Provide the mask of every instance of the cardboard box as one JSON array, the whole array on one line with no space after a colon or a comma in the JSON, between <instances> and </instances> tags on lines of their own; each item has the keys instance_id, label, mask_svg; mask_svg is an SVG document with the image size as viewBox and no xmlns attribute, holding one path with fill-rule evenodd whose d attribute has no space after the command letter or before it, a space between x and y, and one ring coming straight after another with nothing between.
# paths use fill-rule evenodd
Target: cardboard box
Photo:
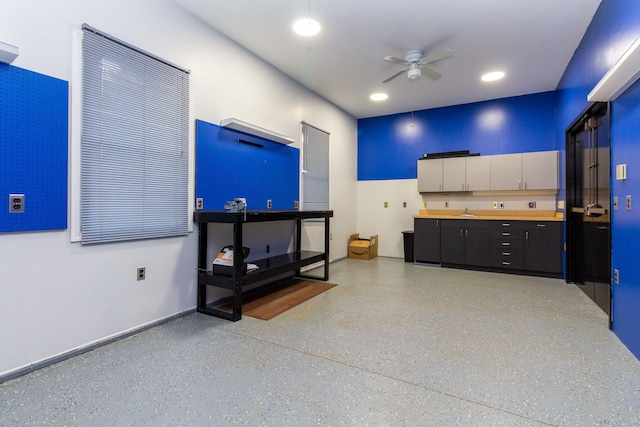
<instances>
[{"instance_id":1,"label":"cardboard box","mask_svg":"<svg viewBox=\"0 0 640 427\"><path fill-rule=\"evenodd\" d=\"M354 234L349 237L348 256L349 258L362 259L366 260L371 259L377 256L378 252L378 235L371 236L371 239L360 239L358 234Z\"/></svg>"}]
</instances>

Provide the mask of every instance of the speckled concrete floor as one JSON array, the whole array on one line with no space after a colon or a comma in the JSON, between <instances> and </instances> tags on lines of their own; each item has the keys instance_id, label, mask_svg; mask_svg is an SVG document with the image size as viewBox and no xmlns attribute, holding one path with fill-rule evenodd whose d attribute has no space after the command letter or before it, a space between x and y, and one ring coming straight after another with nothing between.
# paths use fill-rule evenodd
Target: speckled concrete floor
<instances>
[{"instance_id":1,"label":"speckled concrete floor","mask_svg":"<svg viewBox=\"0 0 640 427\"><path fill-rule=\"evenodd\" d=\"M640 364L608 329L606 316L579 289L560 280L416 266L398 259L378 258L370 261L343 260L331 265L331 281L339 286L267 322L250 318L234 323L198 314L191 315L0 385L0 425L194 425L309 426L313 425L436 426L556 425L561 426L640 425Z\"/></svg>"}]
</instances>

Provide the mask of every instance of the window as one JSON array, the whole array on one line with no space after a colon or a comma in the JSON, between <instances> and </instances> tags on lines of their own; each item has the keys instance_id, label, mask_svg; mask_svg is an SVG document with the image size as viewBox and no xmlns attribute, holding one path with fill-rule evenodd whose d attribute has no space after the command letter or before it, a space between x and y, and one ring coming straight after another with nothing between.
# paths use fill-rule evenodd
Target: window
<instances>
[{"instance_id":1,"label":"window","mask_svg":"<svg viewBox=\"0 0 640 427\"><path fill-rule=\"evenodd\" d=\"M325 210L329 209L329 133L321 130L302 121L302 146L303 150L302 155L302 208L306 210Z\"/></svg>"},{"instance_id":2,"label":"window","mask_svg":"<svg viewBox=\"0 0 640 427\"><path fill-rule=\"evenodd\" d=\"M84 24L82 47L82 104L80 190L81 239L84 244L183 235L188 232L188 147L189 125L189 77L188 72L94 29Z\"/></svg>"}]
</instances>

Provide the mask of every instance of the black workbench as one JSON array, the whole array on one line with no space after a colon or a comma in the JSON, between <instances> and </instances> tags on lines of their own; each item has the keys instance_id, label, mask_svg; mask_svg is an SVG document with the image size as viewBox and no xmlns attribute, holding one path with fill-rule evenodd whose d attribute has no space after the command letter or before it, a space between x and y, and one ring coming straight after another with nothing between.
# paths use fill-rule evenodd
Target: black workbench
<instances>
[{"instance_id":1,"label":"black workbench","mask_svg":"<svg viewBox=\"0 0 640 427\"><path fill-rule=\"evenodd\" d=\"M329 239L330 233L329 220L333 215L333 211L327 210L306 211L292 210L252 210L245 212L211 211L207 210L194 212L194 221L199 224L198 279L197 311L206 314L234 321L240 320L242 313L242 287L277 277L289 272L294 272L296 277L329 280ZM251 261L252 264L256 264L258 269L247 272L243 271L244 260L241 251L235 251L232 272L230 276L215 274L207 265L208 223L233 224L233 248L243 248L243 224L265 222L270 221L295 221L295 240L293 252ZM302 221L309 219L324 219L324 252L301 250ZM230 289L232 293L232 313L222 310L215 303L207 304L207 286ZM301 268L319 262L324 262L324 274L320 277L301 275Z\"/></svg>"}]
</instances>

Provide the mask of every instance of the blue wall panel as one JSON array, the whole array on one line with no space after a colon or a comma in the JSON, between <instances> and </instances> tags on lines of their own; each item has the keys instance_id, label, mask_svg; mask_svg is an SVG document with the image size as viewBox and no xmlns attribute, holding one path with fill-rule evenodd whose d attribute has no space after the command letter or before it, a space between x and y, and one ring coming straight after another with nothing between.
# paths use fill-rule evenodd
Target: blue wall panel
<instances>
[{"instance_id":1,"label":"blue wall panel","mask_svg":"<svg viewBox=\"0 0 640 427\"><path fill-rule=\"evenodd\" d=\"M68 86L67 82L5 64L0 64L0 232L30 231L63 229L67 228L68 136ZM9 197L11 193L25 194L25 213L9 213Z\"/></svg>"},{"instance_id":2,"label":"blue wall panel","mask_svg":"<svg viewBox=\"0 0 640 427\"><path fill-rule=\"evenodd\" d=\"M223 210L225 202L240 197L246 198L248 209L267 209L267 200L272 200L272 209L294 209L294 201L299 201L299 173L300 163L299 150L295 148L202 121L196 120L196 197L205 199L203 208L209 210ZM238 142L244 140L261 146L252 145Z\"/></svg>"},{"instance_id":3,"label":"blue wall panel","mask_svg":"<svg viewBox=\"0 0 640 427\"><path fill-rule=\"evenodd\" d=\"M611 137L615 144L612 154L613 164L627 164L627 180L613 180L611 192L619 197L621 208L613 212L612 243L612 266L620 271L620 283L612 286L614 331L636 356L640 357L640 290L640 270L637 257L640 240L640 221L637 211L637 204L632 203L633 211L624 209L626 195L631 195L633 201L640 201L640 83L637 83L612 105L612 124Z\"/></svg>"},{"instance_id":4,"label":"blue wall panel","mask_svg":"<svg viewBox=\"0 0 640 427\"><path fill-rule=\"evenodd\" d=\"M555 138L555 91L536 94L427 110L418 111L413 114L413 121L410 113L406 113L358 120L358 180L416 179L417 175L417 159L426 153L465 150L484 155L553 150L560 148Z\"/></svg>"},{"instance_id":5,"label":"blue wall panel","mask_svg":"<svg viewBox=\"0 0 640 427\"><path fill-rule=\"evenodd\" d=\"M590 91L640 34L640 0L603 0L565 72L558 86L558 93L556 138L563 141L566 128L588 105L587 96ZM640 243L640 218L637 214L620 210L612 212L612 267L620 270L621 283L612 287L613 330L633 353L640 358L640 274L635 254ZM634 160L640 160L640 128L637 124L640 120L638 87L634 87L612 105L611 140L612 172L619 163L628 163L628 179L623 182L612 180L612 196L618 196L623 207L625 195L631 194L633 199L640 197L639 187L640 179Z\"/></svg>"}]
</instances>

